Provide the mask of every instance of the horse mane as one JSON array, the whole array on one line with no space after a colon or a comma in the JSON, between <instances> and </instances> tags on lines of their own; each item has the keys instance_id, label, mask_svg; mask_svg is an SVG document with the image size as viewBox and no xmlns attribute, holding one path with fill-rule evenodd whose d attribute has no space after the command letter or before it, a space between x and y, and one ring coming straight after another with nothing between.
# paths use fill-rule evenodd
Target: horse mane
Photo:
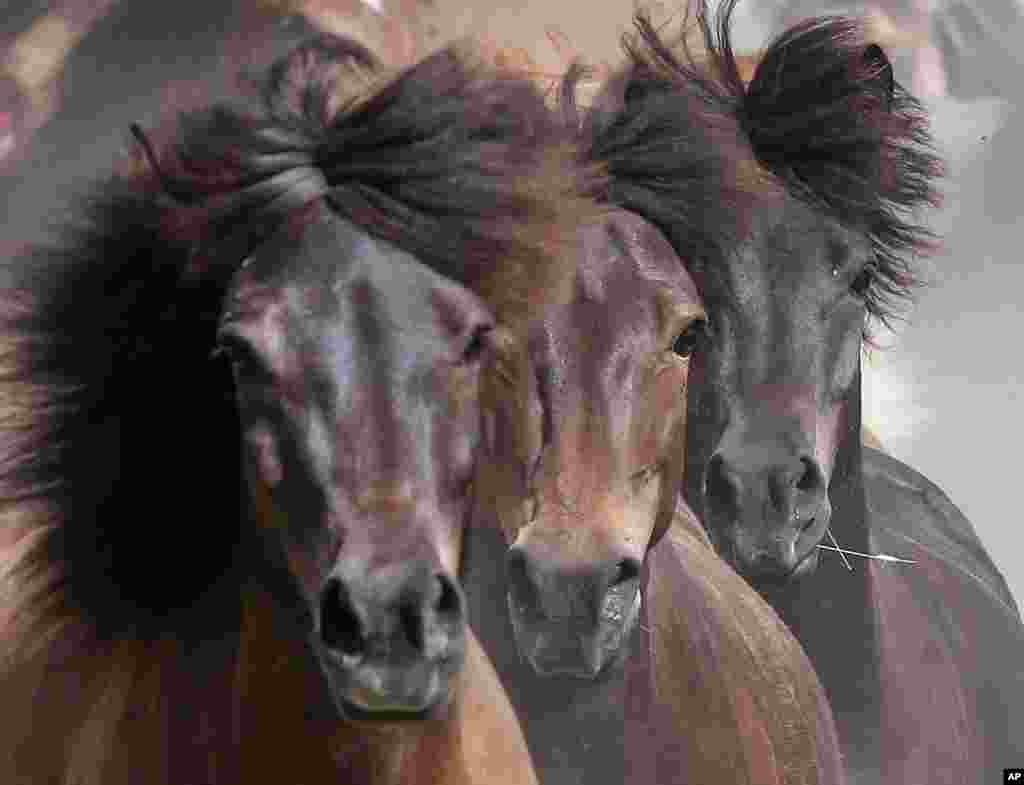
<instances>
[{"instance_id":1,"label":"horse mane","mask_svg":"<svg viewBox=\"0 0 1024 785\"><path fill-rule=\"evenodd\" d=\"M571 268L556 261L561 228L589 210L563 163L572 149L539 92L525 81L496 77L455 48L443 50L400 74L385 74L365 48L340 37L321 36L300 47L268 72L256 108L224 105L185 114L173 136L146 147L148 170L102 181L84 198L51 244L33 250L8 270L15 280L0 297L0 525L6 535L31 538L22 556L0 570L0 595L9 614L0 633L0 692L9 708L22 701L26 721L0 741L0 780L90 783L133 780L144 765L154 782L236 782L228 766L239 699L229 675L237 657L247 579L281 575L250 521L256 514L245 491L233 382L226 359L211 354L227 286L247 255L274 231L299 231L310 215L328 209L488 297L500 318L514 319Z\"/></svg>"},{"instance_id":2,"label":"horse mane","mask_svg":"<svg viewBox=\"0 0 1024 785\"><path fill-rule=\"evenodd\" d=\"M274 178L309 166L324 176L324 205L360 228L391 243L484 297L502 322L523 317L535 298L566 276L564 264L552 264L564 239L562 229L573 226L594 208L579 192L594 173L574 165L572 141L546 106L542 93L530 82L483 66L466 47L450 46L396 76L357 42L325 33L306 42L272 67L259 89L263 113L260 118L223 106L190 116L186 136L168 149L164 179L173 189L209 197L267 184L271 200L291 184L273 188ZM199 232L225 234L223 220L206 208L199 217ZM178 222L195 231L196 216L185 210Z\"/></svg>"},{"instance_id":3,"label":"horse mane","mask_svg":"<svg viewBox=\"0 0 1024 785\"><path fill-rule=\"evenodd\" d=\"M592 155L608 158L611 177L610 196L652 220L698 268L707 258L686 253L721 246L742 229L743 210L751 208L750 197L781 189L867 235L873 248L872 283L866 297L869 314L887 324L898 315L897 305L910 299L922 281L914 259L935 249L935 236L916 218L920 209L940 203L936 182L942 171L921 105L893 79L891 66L879 46L867 42L861 21L838 16L806 20L782 34L765 49L752 77L733 49L729 31L737 0L725 1L712 21L705 0L688 5L684 27L692 21L696 34L667 42L643 12L634 17L638 34L622 39L628 62L594 107L589 123ZM715 243L696 222L717 193L740 214L722 224L726 233ZM701 52L690 47L691 38L704 41ZM708 175L702 193L699 172ZM707 145L718 145L717 158Z\"/></svg>"},{"instance_id":4,"label":"horse mane","mask_svg":"<svg viewBox=\"0 0 1024 785\"><path fill-rule=\"evenodd\" d=\"M687 265L699 265L703 260L720 255L739 230L735 219L745 198L733 163L741 158L725 151L735 146L739 131L729 115L712 111L690 86L703 76L696 70L683 79L668 81L654 66L639 59L611 77L584 111L577 104L578 87L588 70L575 63L565 74L558 96L564 124L577 129L582 160L605 168L607 175L590 194L600 202L625 208L647 219L662 231ZM641 13L637 23L650 24Z\"/></svg>"}]
</instances>

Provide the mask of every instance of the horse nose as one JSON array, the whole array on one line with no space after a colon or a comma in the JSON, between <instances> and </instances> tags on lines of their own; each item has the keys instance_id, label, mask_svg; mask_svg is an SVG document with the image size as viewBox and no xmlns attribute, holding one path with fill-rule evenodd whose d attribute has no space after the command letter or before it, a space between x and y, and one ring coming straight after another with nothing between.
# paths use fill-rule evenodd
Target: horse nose
<instances>
[{"instance_id":1,"label":"horse nose","mask_svg":"<svg viewBox=\"0 0 1024 785\"><path fill-rule=\"evenodd\" d=\"M464 600L457 584L447 575L424 569L410 572L347 580L336 574L327 581L321 594L320 609L320 638L327 649L341 656L341 662L356 663L372 653L384 652L391 656L404 656L427 660L439 659L458 646L464 627Z\"/></svg>"},{"instance_id":2,"label":"horse nose","mask_svg":"<svg viewBox=\"0 0 1024 785\"><path fill-rule=\"evenodd\" d=\"M799 532L811 524L826 500L827 490L823 471L814 457L808 454L786 455L779 451L764 461L750 460L750 453L766 453L763 449L751 448L749 452L740 447L736 459L724 451L715 454L709 462L706 478L706 496L714 511L731 519L739 517L746 502L756 509L768 509L774 512L775 521L766 522Z\"/></svg>"},{"instance_id":3,"label":"horse nose","mask_svg":"<svg viewBox=\"0 0 1024 785\"><path fill-rule=\"evenodd\" d=\"M729 519L737 518L739 511L739 502L742 489L739 475L727 462L722 454L718 453L712 456L707 468L705 484L705 495L709 504L719 513Z\"/></svg>"},{"instance_id":4,"label":"horse nose","mask_svg":"<svg viewBox=\"0 0 1024 785\"><path fill-rule=\"evenodd\" d=\"M543 675L563 674L584 678L593 678L617 657L629 630L638 598L641 562L632 556L620 555L601 562L568 567L519 545L509 550L506 562L509 604L518 647L537 672Z\"/></svg>"},{"instance_id":5,"label":"horse nose","mask_svg":"<svg viewBox=\"0 0 1024 785\"><path fill-rule=\"evenodd\" d=\"M524 615L535 618L542 618L542 596L553 582L551 576L533 560L528 558L526 550L514 545L508 552L506 559L506 571L509 596L515 608Z\"/></svg>"},{"instance_id":6,"label":"horse nose","mask_svg":"<svg viewBox=\"0 0 1024 785\"><path fill-rule=\"evenodd\" d=\"M827 483L820 465L810 454L792 450L775 442L737 442L718 451L709 462L705 482L707 521L731 547L731 553L724 553L741 573L752 579L781 579L796 574L798 566L804 564L811 570L814 564L806 559L825 532L831 512L827 494Z\"/></svg>"},{"instance_id":7,"label":"horse nose","mask_svg":"<svg viewBox=\"0 0 1024 785\"><path fill-rule=\"evenodd\" d=\"M593 619L604 605L609 593L623 591L639 581L641 562L632 556L625 556L575 568L563 568L521 546L514 546L509 549L506 561L508 586L517 606L527 615L554 621L570 621L581 622Z\"/></svg>"}]
</instances>

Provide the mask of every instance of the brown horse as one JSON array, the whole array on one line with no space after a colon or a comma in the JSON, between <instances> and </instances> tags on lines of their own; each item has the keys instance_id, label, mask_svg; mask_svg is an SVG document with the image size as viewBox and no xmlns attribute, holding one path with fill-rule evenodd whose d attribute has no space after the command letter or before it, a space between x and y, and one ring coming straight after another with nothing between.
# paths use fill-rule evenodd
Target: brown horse
<instances>
[{"instance_id":1,"label":"brown horse","mask_svg":"<svg viewBox=\"0 0 1024 785\"><path fill-rule=\"evenodd\" d=\"M673 515L682 455L685 363L691 326L703 316L692 282L658 231L635 216L619 211L579 231L578 263L572 301L538 312L525 331L498 342L482 393L489 457L479 465L480 483L512 547L508 555L509 604L525 655L539 672L593 677L613 664L622 637L630 632L639 606L640 568L646 549L664 533Z\"/></svg>"},{"instance_id":2,"label":"brown horse","mask_svg":"<svg viewBox=\"0 0 1024 785\"><path fill-rule=\"evenodd\" d=\"M514 325L534 304L562 291L558 236L581 218L558 129L533 86L488 74L455 50L442 51L394 78L378 73L372 55L344 39L323 36L271 68L260 109L215 108L189 114L158 155L143 138L151 168L147 176L101 183L59 243L24 260L0 299L4 334L0 484L4 531L21 533L24 551L3 577L7 612L0 663L0 704L20 721L0 734L0 781L7 783L165 783L205 785L250 781L384 783L534 783L535 779L508 701L465 624L465 600L456 578L480 427L477 387L495 321Z\"/></svg>"},{"instance_id":3,"label":"brown horse","mask_svg":"<svg viewBox=\"0 0 1024 785\"><path fill-rule=\"evenodd\" d=\"M464 577L472 625L498 669L522 723L542 783L628 782L634 785L689 783L838 783L843 779L831 713L815 674L799 645L767 604L715 555L679 499L686 370L693 332L703 319L703 306L686 271L659 231L630 213L612 209L603 222L579 230L580 255L572 300L540 310L522 333L501 335L482 390L487 458L479 463L476 483L477 514L470 531ZM495 613L507 594L510 614ZM498 567L507 560L507 582Z\"/></svg>"}]
</instances>

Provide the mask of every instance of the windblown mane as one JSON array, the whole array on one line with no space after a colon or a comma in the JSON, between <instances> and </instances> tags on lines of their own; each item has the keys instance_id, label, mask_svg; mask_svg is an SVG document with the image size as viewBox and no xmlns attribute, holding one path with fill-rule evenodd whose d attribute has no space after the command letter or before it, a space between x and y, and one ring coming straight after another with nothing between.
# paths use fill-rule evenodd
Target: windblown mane
<instances>
[{"instance_id":1,"label":"windblown mane","mask_svg":"<svg viewBox=\"0 0 1024 785\"><path fill-rule=\"evenodd\" d=\"M759 194L780 188L867 234L873 246L872 285L867 294L868 313L886 323L898 315L899 302L910 299L921 280L915 257L934 248L934 236L917 218L917 210L940 201L935 184L941 170L920 104L893 80L891 68L878 46L867 44L860 21L836 17L807 20L784 33L766 49L749 84L745 84L730 39L731 19L737 0L726 0L712 22L704 0L694 0L683 26L693 20L704 51L693 52L684 35L670 45L642 12L635 19L638 35L624 38L627 64L597 100L586 122L591 159L607 162L611 181L606 197L647 217L666 233L682 257L698 268L742 229L743 212ZM713 203L719 195L725 210L717 212ZM572 95L572 84L565 85L563 95ZM718 223L701 223L717 216Z\"/></svg>"},{"instance_id":2,"label":"windblown mane","mask_svg":"<svg viewBox=\"0 0 1024 785\"><path fill-rule=\"evenodd\" d=\"M241 472L240 431L227 361L211 355L226 286L249 252L276 230L299 231L311 211L329 209L488 297L500 318L515 319L558 273L552 260L561 223L578 219L576 184L562 181L568 147L540 92L524 81L495 77L455 49L443 50L397 76L384 73L370 53L351 41L326 35L306 43L269 71L256 109L222 105L182 116L180 129L155 150L142 138L151 167L145 174L107 180L95 188L53 246L33 251L10 270L16 280L0 297L0 428L0 528L32 538L26 552L0 576L0 597L10 615L0 633L0 696L19 696L36 709L0 742L0 780L23 770L31 781L108 782L107 767L125 766L125 755L178 757L178 782L234 782L216 756L232 751L232 670L241 621L243 585L265 569ZM166 725L177 711L183 745L172 754Z\"/></svg>"}]
</instances>

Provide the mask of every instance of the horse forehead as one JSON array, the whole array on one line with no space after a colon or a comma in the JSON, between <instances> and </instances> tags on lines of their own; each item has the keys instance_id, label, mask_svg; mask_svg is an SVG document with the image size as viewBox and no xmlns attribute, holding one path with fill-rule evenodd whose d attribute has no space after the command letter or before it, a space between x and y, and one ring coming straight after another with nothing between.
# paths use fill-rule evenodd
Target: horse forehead
<instances>
[{"instance_id":1,"label":"horse forehead","mask_svg":"<svg viewBox=\"0 0 1024 785\"><path fill-rule=\"evenodd\" d=\"M436 394L436 386L426 382L429 370L448 359L451 330L451 303L439 301L439 292L461 288L394 247L370 237L339 221L317 221L299 240L261 250L261 256L239 274L234 287L235 312L231 316L254 341L293 400L316 406L315 400L332 412L342 400L349 404L387 392L404 400ZM306 395L313 389L321 390L313 399Z\"/></svg>"},{"instance_id":2,"label":"horse forehead","mask_svg":"<svg viewBox=\"0 0 1024 785\"><path fill-rule=\"evenodd\" d=\"M695 283L667 240L657 228L639 216L624 210L617 209L610 212L599 222L581 228L580 251L577 267L577 285L586 298L604 303L610 307L635 299L650 298L657 289L682 302L700 303L700 298Z\"/></svg>"},{"instance_id":3,"label":"horse forehead","mask_svg":"<svg viewBox=\"0 0 1024 785\"><path fill-rule=\"evenodd\" d=\"M666 237L654 225L637 215L626 211L618 211L612 218L609 225L609 234L615 241L621 252L623 263L618 266L628 268L634 276L681 305L702 304L696 283Z\"/></svg>"},{"instance_id":4,"label":"horse forehead","mask_svg":"<svg viewBox=\"0 0 1024 785\"><path fill-rule=\"evenodd\" d=\"M236 299L245 297L246 290L277 289L289 291L287 302L292 318L317 318L324 322L338 321L353 311L373 312L397 322L407 321L416 322L433 315L433 293L439 288L457 286L422 263L411 254L371 234L324 208L314 217L304 222L299 231L283 231L261 247L243 267L235 282Z\"/></svg>"},{"instance_id":5,"label":"horse forehead","mask_svg":"<svg viewBox=\"0 0 1024 785\"><path fill-rule=\"evenodd\" d=\"M417 357L427 361L444 349L442 340L454 331L453 298L476 304L473 295L419 262L411 254L357 231L349 241L333 249L322 249L319 255L334 263L310 265L309 272L285 283L285 301L293 334L316 342L324 353L365 354L364 360L403 358L403 367Z\"/></svg>"},{"instance_id":6,"label":"horse forehead","mask_svg":"<svg viewBox=\"0 0 1024 785\"><path fill-rule=\"evenodd\" d=\"M719 286L726 287L725 298L738 310L767 315L769 303L785 304L789 312L796 314L802 306L819 307L822 299L834 295L833 271L849 263L849 259L867 255L867 241L861 234L823 212L792 197L767 203L755 212L748 235L727 257L711 280L719 278Z\"/></svg>"},{"instance_id":7,"label":"horse forehead","mask_svg":"<svg viewBox=\"0 0 1024 785\"><path fill-rule=\"evenodd\" d=\"M651 224L632 213L616 209L599 222L581 229L580 256L577 265L574 296L568 304L555 309L548 323L552 339L569 328L586 331L594 340L602 336L604 342L617 343L639 334L656 330L662 309L689 310L701 303L696 284L664 236Z\"/></svg>"},{"instance_id":8,"label":"horse forehead","mask_svg":"<svg viewBox=\"0 0 1024 785\"><path fill-rule=\"evenodd\" d=\"M812 279L831 275L833 267L842 264L845 256L863 252L867 239L859 232L823 211L791 197L777 202L760 212L752 225L751 243L756 249L759 263L768 275L778 279L785 278Z\"/></svg>"}]
</instances>

